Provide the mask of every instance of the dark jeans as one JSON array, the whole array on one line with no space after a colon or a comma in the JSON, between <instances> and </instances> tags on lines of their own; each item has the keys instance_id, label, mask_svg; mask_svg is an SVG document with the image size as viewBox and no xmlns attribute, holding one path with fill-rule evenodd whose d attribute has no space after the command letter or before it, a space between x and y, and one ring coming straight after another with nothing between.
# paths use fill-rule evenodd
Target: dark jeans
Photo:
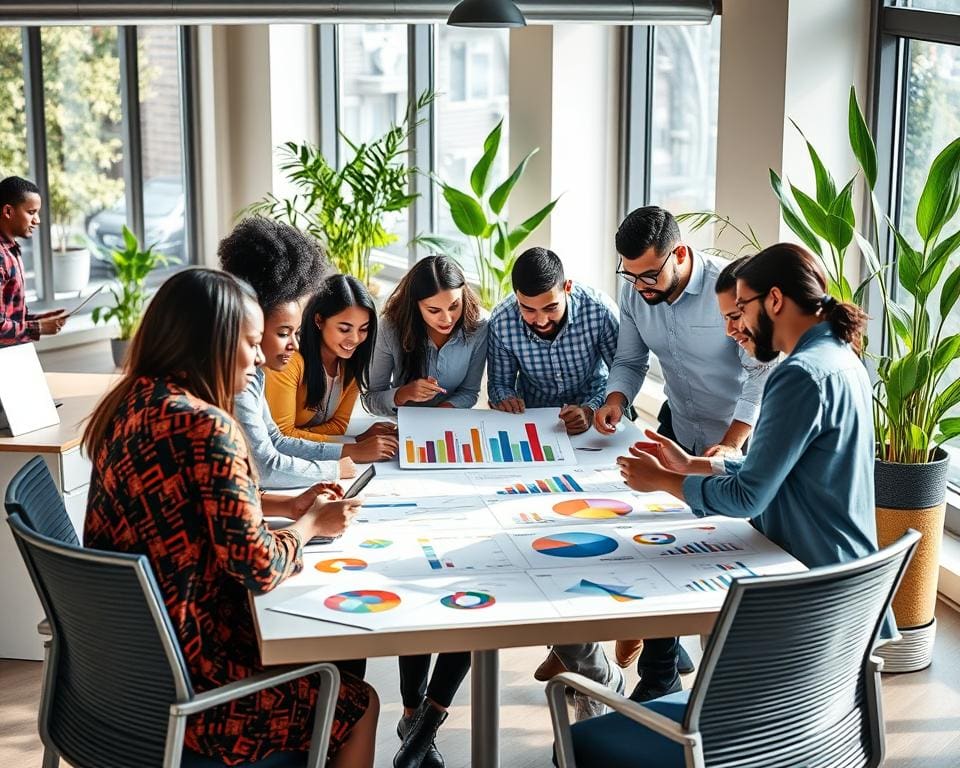
<instances>
[{"instance_id":1,"label":"dark jeans","mask_svg":"<svg viewBox=\"0 0 960 768\"><path fill-rule=\"evenodd\" d=\"M402 703L405 708L416 709L422 701L425 695L434 702L444 708L449 708L456 693L470 668L470 652L465 652L439 653L428 686L427 681L430 668L430 654L398 657Z\"/></svg>"},{"instance_id":2,"label":"dark jeans","mask_svg":"<svg viewBox=\"0 0 960 768\"><path fill-rule=\"evenodd\" d=\"M679 637L645 639L643 648L637 662L637 670L647 684L655 684L659 682L667 684L678 675L677 666L679 651ZM672 413L668 403L665 401L658 414L659 427L658 433L674 441L679 443L673 429L672 422ZM681 445L688 453L692 453L691 449Z\"/></svg>"},{"instance_id":3,"label":"dark jeans","mask_svg":"<svg viewBox=\"0 0 960 768\"><path fill-rule=\"evenodd\" d=\"M367 662L366 658L356 660L344 660L333 662L342 674L344 673L349 674L355 677L359 680L364 680Z\"/></svg>"}]
</instances>

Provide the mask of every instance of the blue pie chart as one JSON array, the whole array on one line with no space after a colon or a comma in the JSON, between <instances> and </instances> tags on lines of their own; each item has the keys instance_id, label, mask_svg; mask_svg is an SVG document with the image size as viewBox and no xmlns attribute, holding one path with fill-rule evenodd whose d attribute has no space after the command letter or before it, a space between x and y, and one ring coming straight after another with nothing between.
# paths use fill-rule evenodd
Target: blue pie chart
<instances>
[{"instance_id":1,"label":"blue pie chart","mask_svg":"<svg viewBox=\"0 0 960 768\"><path fill-rule=\"evenodd\" d=\"M546 536L534 540L531 545L535 551L548 556L568 558L582 558L599 556L610 553L616 550L618 546L617 541L610 537L594 533L575 531Z\"/></svg>"}]
</instances>

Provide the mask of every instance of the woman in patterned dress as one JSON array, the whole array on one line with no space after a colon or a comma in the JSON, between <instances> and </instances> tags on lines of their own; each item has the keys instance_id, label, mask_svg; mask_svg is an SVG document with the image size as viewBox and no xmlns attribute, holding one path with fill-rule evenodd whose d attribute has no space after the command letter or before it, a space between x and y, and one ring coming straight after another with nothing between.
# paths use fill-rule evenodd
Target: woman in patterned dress
<instances>
[{"instance_id":1,"label":"woman in patterned dress","mask_svg":"<svg viewBox=\"0 0 960 768\"><path fill-rule=\"evenodd\" d=\"M319 483L295 498L259 494L243 434L231 415L235 394L243 390L259 361L264 319L253 290L228 274L206 269L188 269L169 278L156 294L131 345L124 377L99 405L85 431L84 444L93 466L84 537L85 546L148 556L196 689L202 692L262 672L248 596L267 592L303 568L303 543L314 536L340 534L357 511L357 502L341 500L338 486ZM319 681L307 676L196 715L188 722L186 746L193 751L219 759L230 765L260 760L277 751L308 751ZM328 754L331 766L372 766L379 704L375 692L359 679L343 675ZM288 528L271 532L264 523L264 514L285 516L295 520Z\"/></svg>"}]
</instances>

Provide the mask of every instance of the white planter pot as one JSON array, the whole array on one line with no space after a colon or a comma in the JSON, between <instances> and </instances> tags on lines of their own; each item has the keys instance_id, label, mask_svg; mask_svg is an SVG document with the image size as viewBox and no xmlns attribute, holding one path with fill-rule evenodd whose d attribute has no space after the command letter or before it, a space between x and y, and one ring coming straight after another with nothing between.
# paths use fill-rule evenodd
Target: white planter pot
<instances>
[{"instance_id":1,"label":"white planter pot","mask_svg":"<svg viewBox=\"0 0 960 768\"><path fill-rule=\"evenodd\" d=\"M54 291L58 293L65 292L79 293L88 283L90 276L90 261L91 255L89 249L85 248L78 249L68 249L64 252L55 250L53 254L54 276Z\"/></svg>"}]
</instances>

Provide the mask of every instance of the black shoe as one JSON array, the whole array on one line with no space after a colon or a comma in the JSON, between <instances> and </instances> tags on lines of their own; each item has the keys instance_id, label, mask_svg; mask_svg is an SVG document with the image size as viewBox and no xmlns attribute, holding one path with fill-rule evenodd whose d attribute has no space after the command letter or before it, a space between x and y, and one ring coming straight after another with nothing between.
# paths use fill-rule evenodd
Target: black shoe
<instances>
[{"instance_id":1,"label":"black shoe","mask_svg":"<svg viewBox=\"0 0 960 768\"><path fill-rule=\"evenodd\" d=\"M688 674L695 671L695 665L691 658L682 645L679 645L677 668L680 674Z\"/></svg>"},{"instance_id":2,"label":"black shoe","mask_svg":"<svg viewBox=\"0 0 960 768\"><path fill-rule=\"evenodd\" d=\"M642 677L633 690L629 697L633 702L641 703L662 697L666 695L678 692L682 690L682 685L678 675L670 681L656 681L652 680L648 682Z\"/></svg>"},{"instance_id":3,"label":"black shoe","mask_svg":"<svg viewBox=\"0 0 960 768\"><path fill-rule=\"evenodd\" d=\"M397 733L403 741L393 761L394 768L444 768L444 761L435 744L435 737L439 727L447 717L447 713L439 710L425 699L410 717L402 717L397 726Z\"/></svg>"}]
</instances>

